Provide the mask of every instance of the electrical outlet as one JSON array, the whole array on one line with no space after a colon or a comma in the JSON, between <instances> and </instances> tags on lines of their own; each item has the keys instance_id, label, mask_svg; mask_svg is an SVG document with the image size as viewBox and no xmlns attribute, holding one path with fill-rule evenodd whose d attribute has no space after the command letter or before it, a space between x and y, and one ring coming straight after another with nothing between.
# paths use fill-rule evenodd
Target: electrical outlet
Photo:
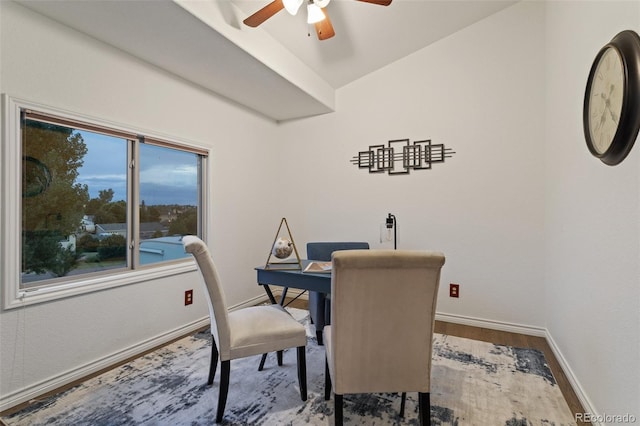
<instances>
[{"instance_id":1,"label":"electrical outlet","mask_svg":"<svg viewBox=\"0 0 640 426\"><path fill-rule=\"evenodd\" d=\"M451 283L450 284L450 297L454 298L458 298L459 296L459 284Z\"/></svg>"},{"instance_id":2,"label":"electrical outlet","mask_svg":"<svg viewBox=\"0 0 640 426\"><path fill-rule=\"evenodd\" d=\"M185 306L189 305L193 303L193 290L186 290L185 293L184 298L184 302Z\"/></svg>"}]
</instances>

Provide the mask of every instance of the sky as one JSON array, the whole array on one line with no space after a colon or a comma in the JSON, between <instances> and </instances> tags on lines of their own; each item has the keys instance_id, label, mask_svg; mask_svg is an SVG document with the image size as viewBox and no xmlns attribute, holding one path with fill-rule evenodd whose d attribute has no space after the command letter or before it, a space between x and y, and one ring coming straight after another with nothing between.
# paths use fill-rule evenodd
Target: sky
<instances>
[{"instance_id":1,"label":"sky","mask_svg":"<svg viewBox=\"0 0 640 426\"><path fill-rule=\"evenodd\" d=\"M197 205L197 158L195 154L152 145L140 144L140 160L137 164L140 168L140 200L145 202L147 206L162 204ZM90 197L97 198L100 190L113 189L114 193L113 201L126 200L127 182L127 143L125 139L108 136L86 131L80 131L87 146L88 151L84 158L84 164L79 170L79 176L75 182L88 185Z\"/></svg>"}]
</instances>

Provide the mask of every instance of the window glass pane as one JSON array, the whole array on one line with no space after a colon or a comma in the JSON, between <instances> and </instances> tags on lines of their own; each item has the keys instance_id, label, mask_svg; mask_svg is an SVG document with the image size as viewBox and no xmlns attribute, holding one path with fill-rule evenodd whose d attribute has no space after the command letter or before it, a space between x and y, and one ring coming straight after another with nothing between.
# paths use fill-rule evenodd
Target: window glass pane
<instances>
[{"instance_id":1,"label":"window glass pane","mask_svg":"<svg viewBox=\"0 0 640 426\"><path fill-rule=\"evenodd\" d=\"M126 189L127 171L126 166L127 140L28 119L23 124L22 142L23 164L22 187L22 226L21 289L41 284L47 280L127 266L126 245Z\"/></svg>"},{"instance_id":2,"label":"window glass pane","mask_svg":"<svg viewBox=\"0 0 640 426\"><path fill-rule=\"evenodd\" d=\"M100 278L94 282L101 286L113 276L115 281L130 282L126 273L144 265L189 258L184 251L180 238L187 233L197 235L202 229L203 169L208 151L171 142L146 138L136 132L105 127L101 125L20 107L21 191L21 214L9 221L21 235L21 247L17 249L20 263L19 290L28 290L40 287L53 287L68 283L73 284L68 289L81 291L88 279Z\"/></svg>"},{"instance_id":3,"label":"window glass pane","mask_svg":"<svg viewBox=\"0 0 640 426\"><path fill-rule=\"evenodd\" d=\"M148 264L187 257L181 242L181 237L186 234L197 235L199 215L198 194L199 155L166 147L142 143L139 150L139 176L140 182L139 197L140 231L139 236L140 264Z\"/></svg>"}]
</instances>

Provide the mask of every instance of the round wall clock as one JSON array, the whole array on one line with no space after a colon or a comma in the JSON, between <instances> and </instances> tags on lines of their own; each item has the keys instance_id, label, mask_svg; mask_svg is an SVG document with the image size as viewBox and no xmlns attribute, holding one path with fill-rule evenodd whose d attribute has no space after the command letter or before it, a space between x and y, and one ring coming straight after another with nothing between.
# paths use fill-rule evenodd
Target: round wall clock
<instances>
[{"instance_id":1,"label":"round wall clock","mask_svg":"<svg viewBox=\"0 0 640 426\"><path fill-rule=\"evenodd\" d=\"M638 135L640 128L640 38L636 32L627 30L619 33L597 53L590 71L586 87L583 111L583 127L587 145L590 152L607 165L618 165L629 153Z\"/></svg>"}]
</instances>

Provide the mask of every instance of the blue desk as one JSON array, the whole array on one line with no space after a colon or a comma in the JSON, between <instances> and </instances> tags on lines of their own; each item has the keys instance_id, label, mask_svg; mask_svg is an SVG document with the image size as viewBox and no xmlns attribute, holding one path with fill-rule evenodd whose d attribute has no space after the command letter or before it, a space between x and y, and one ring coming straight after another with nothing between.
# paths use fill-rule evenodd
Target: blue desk
<instances>
[{"instance_id":1,"label":"blue desk","mask_svg":"<svg viewBox=\"0 0 640 426\"><path fill-rule=\"evenodd\" d=\"M278 303L274 297L269 286L274 285L284 287L280 303L282 304L286 295L287 288L292 288L315 291L327 294L331 292L331 273L305 273L299 270L291 270L272 268L267 269L263 266L261 267L256 267L258 284L263 286L272 304L273 303ZM302 260L303 270L308 264L309 260Z\"/></svg>"}]
</instances>

